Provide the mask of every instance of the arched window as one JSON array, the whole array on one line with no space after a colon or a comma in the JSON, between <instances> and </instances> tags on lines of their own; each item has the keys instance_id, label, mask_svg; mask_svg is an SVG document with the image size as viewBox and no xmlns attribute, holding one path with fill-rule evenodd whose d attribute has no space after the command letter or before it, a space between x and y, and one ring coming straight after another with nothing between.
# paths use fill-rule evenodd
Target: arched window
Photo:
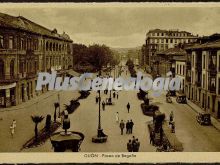
<instances>
[{"instance_id":1,"label":"arched window","mask_svg":"<svg viewBox=\"0 0 220 165\"><path fill-rule=\"evenodd\" d=\"M4 76L4 62L1 58L0 60L0 78L3 78Z\"/></svg>"},{"instance_id":2,"label":"arched window","mask_svg":"<svg viewBox=\"0 0 220 165\"><path fill-rule=\"evenodd\" d=\"M56 44L56 51L58 51L58 44Z\"/></svg>"},{"instance_id":3,"label":"arched window","mask_svg":"<svg viewBox=\"0 0 220 165\"><path fill-rule=\"evenodd\" d=\"M53 51L55 51L55 43L53 43Z\"/></svg>"},{"instance_id":4,"label":"arched window","mask_svg":"<svg viewBox=\"0 0 220 165\"><path fill-rule=\"evenodd\" d=\"M52 43L50 43L50 51L52 51Z\"/></svg>"},{"instance_id":5,"label":"arched window","mask_svg":"<svg viewBox=\"0 0 220 165\"><path fill-rule=\"evenodd\" d=\"M11 77L14 77L14 60L11 60L10 65L10 73Z\"/></svg>"},{"instance_id":6,"label":"arched window","mask_svg":"<svg viewBox=\"0 0 220 165\"><path fill-rule=\"evenodd\" d=\"M46 51L48 51L49 45L47 41L46 44Z\"/></svg>"}]
</instances>

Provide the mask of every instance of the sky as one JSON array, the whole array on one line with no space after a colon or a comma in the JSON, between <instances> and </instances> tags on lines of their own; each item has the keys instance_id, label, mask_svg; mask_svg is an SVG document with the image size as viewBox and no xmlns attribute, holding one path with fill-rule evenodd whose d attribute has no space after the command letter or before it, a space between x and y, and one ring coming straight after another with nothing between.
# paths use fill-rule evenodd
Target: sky
<instances>
[{"instance_id":1,"label":"sky","mask_svg":"<svg viewBox=\"0 0 220 165\"><path fill-rule=\"evenodd\" d=\"M28 19L52 30L52 29L56 28L60 34L64 32L68 34L75 43L81 43L87 45L96 43L99 44L105 44L110 47L125 48L139 47L145 43L146 34L150 29L154 29L156 28L169 30L170 29L177 29L187 31L199 36L210 35L214 33L220 33L220 5L188 5L184 6L178 5L160 5L156 6L143 4L133 5L122 4L118 5L112 5L111 3L102 5L94 4L50 4L28 5L22 4L12 5L0 4L0 12L15 16L19 16L20 15Z\"/></svg>"}]
</instances>

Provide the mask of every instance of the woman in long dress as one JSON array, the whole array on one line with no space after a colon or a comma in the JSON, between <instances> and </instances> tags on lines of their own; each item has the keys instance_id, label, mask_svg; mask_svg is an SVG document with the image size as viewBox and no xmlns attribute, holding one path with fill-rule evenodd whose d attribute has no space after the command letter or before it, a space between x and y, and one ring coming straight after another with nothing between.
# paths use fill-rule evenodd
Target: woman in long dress
<instances>
[{"instance_id":1,"label":"woman in long dress","mask_svg":"<svg viewBox=\"0 0 220 165\"><path fill-rule=\"evenodd\" d=\"M117 111L116 116L116 122L119 123L119 113Z\"/></svg>"}]
</instances>

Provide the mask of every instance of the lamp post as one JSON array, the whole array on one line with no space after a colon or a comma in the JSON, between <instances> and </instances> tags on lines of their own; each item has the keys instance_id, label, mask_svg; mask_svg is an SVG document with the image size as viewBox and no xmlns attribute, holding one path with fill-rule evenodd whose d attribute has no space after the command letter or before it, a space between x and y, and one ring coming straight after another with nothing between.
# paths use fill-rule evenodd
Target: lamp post
<instances>
[{"instance_id":1,"label":"lamp post","mask_svg":"<svg viewBox=\"0 0 220 165\"><path fill-rule=\"evenodd\" d=\"M92 138L92 142L97 143L103 143L107 141L107 137L109 137L103 133L103 129L101 127L101 98L100 93L101 93L99 89L98 91L99 97L98 102L99 100L99 107L98 112L99 110L98 115L98 124L97 135L93 137Z\"/></svg>"}]
</instances>

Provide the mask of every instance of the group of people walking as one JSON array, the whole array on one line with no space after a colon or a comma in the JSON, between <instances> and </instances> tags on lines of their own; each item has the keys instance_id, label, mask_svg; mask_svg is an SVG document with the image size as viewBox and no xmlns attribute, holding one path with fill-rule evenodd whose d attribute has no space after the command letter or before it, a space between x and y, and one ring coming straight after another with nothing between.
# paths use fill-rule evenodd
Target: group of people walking
<instances>
[{"instance_id":1,"label":"group of people walking","mask_svg":"<svg viewBox=\"0 0 220 165\"><path fill-rule=\"evenodd\" d=\"M122 119L119 126L121 130L121 135L125 134L124 133L124 128L126 128L126 134L132 134L133 130L133 128L134 124L132 120L129 121L129 119L126 123L125 125L125 123Z\"/></svg>"},{"instance_id":2,"label":"group of people walking","mask_svg":"<svg viewBox=\"0 0 220 165\"><path fill-rule=\"evenodd\" d=\"M139 152L140 144L139 140L138 139L137 137L136 139L134 135L131 141L131 139L130 139L127 144L127 148L128 152Z\"/></svg>"}]
</instances>

